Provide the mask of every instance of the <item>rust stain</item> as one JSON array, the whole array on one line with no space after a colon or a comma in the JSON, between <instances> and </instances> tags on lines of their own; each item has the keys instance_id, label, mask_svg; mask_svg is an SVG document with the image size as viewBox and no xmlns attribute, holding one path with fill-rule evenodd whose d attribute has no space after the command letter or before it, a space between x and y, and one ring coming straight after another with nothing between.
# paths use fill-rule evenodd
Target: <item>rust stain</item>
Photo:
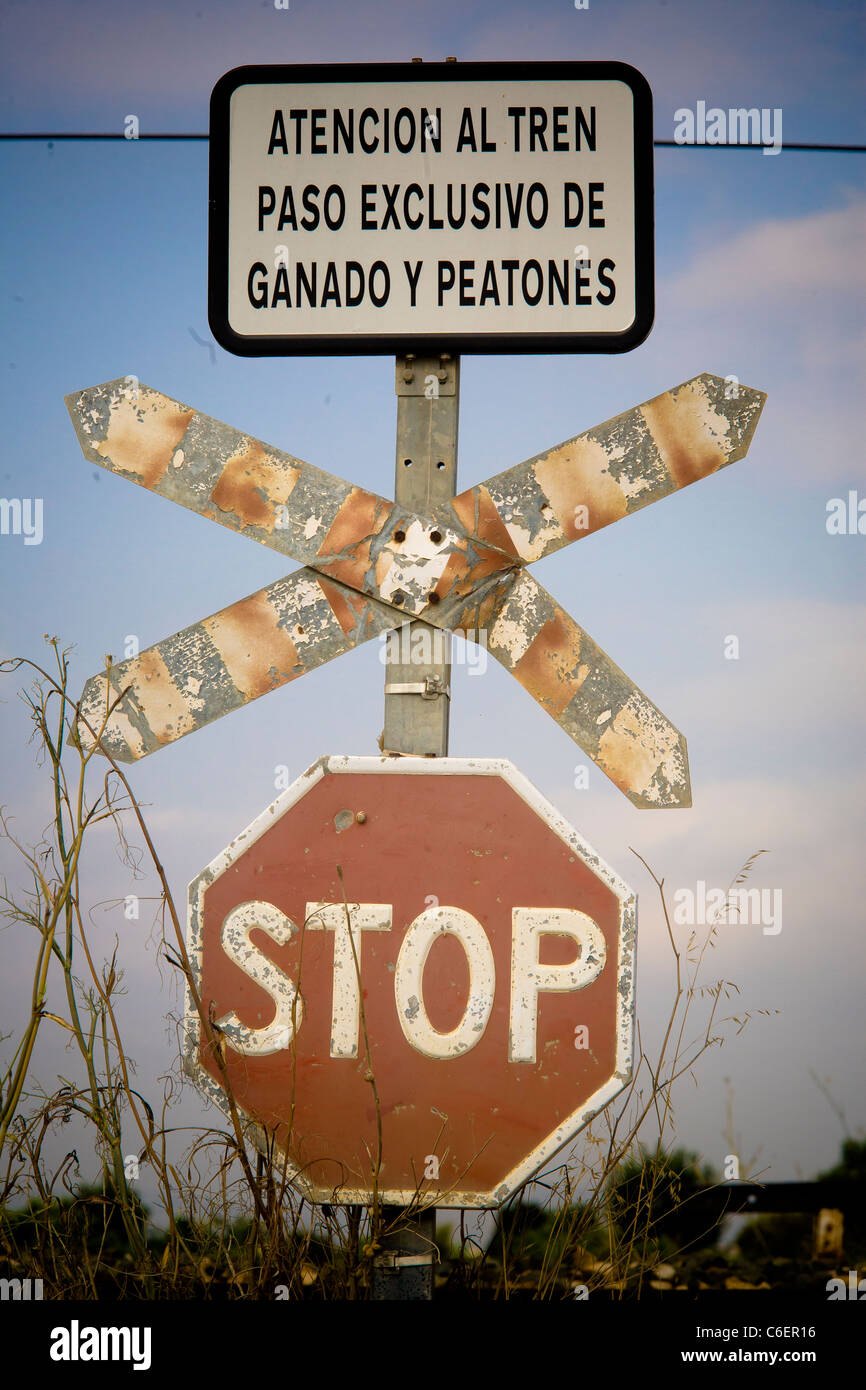
<instances>
[{"instance_id":1,"label":"rust stain","mask_svg":"<svg viewBox=\"0 0 866 1390\"><path fill-rule=\"evenodd\" d=\"M484 543L504 552L515 559L520 559L519 554L498 510L485 486L480 485L453 498L451 505L464 530Z\"/></svg>"},{"instance_id":2,"label":"rust stain","mask_svg":"<svg viewBox=\"0 0 866 1390\"><path fill-rule=\"evenodd\" d=\"M437 582L433 591L441 599L453 593L459 595L470 593L474 586L466 581L469 573L466 553L454 551L449 557L445 567Z\"/></svg>"},{"instance_id":3,"label":"rust stain","mask_svg":"<svg viewBox=\"0 0 866 1390\"><path fill-rule=\"evenodd\" d=\"M458 550L453 550L446 565L433 591L441 600L453 594L458 596L469 595L486 579L494 575L506 572L510 567L510 561L500 553L485 546L473 545L477 559L471 564L463 546Z\"/></svg>"},{"instance_id":4,"label":"rust stain","mask_svg":"<svg viewBox=\"0 0 866 1390\"><path fill-rule=\"evenodd\" d=\"M479 600L470 596L450 624L451 630L458 634L462 633L471 635L480 631L487 632L492 626L507 595L500 587L496 587Z\"/></svg>"},{"instance_id":5,"label":"rust stain","mask_svg":"<svg viewBox=\"0 0 866 1390\"><path fill-rule=\"evenodd\" d=\"M370 554L372 542L382 528L391 508L382 498L355 487L337 513L317 552L318 561L316 568L353 588L361 589L370 564Z\"/></svg>"},{"instance_id":6,"label":"rust stain","mask_svg":"<svg viewBox=\"0 0 866 1390\"><path fill-rule=\"evenodd\" d=\"M123 683L132 685L132 693L141 706L154 737L162 744L171 743L196 727L196 721L186 699L176 686L157 647L153 647L140 654L129 666Z\"/></svg>"},{"instance_id":7,"label":"rust stain","mask_svg":"<svg viewBox=\"0 0 866 1390\"><path fill-rule=\"evenodd\" d=\"M668 724L669 748L660 748L657 734L646 719L642 720L634 709L627 704L618 713L613 721L599 739L598 765L622 791L636 793L645 792L665 754L675 746L677 741L676 731Z\"/></svg>"},{"instance_id":8,"label":"rust stain","mask_svg":"<svg viewBox=\"0 0 866 1390\"><path fill-rule=\"evenodd\" d=\"M453 591L460 593L464 591L459 588L460 581L466 574L466 556L458 553L453 553L449 556L446 566L432 591L440 600Z\"/></svg>"},{"instance_id":9,"label":"rust stain","mask_svg":"<svg viewBox=\"0 0 866 1390\"><path fill-rule=\"evenodd\" d=\"M279 625L276 612L261 592L242 600L210 618L203 620L202 625L216 648L236 688L249 701L303 673L303 666L296 647L284 628Z\"/></svg>"},{"instance_id":10,"label":"rust stain","mask_svg":"<svg viewBox=\"0 0 866 1390\"><path fill-rule=\"evenodd\" d=\"M168 470L174 452L196 412L143 387L137 402L121 397L113 403L105 440L95 446L97 451L115 471L132 475L148 489L154 489Z\"/></svg>"},{"instance_id":11,"label":"rust stain","mask_svg":"<svg viewBox=\"0 0 866 1390\"><path fill-rule=\"evenodd\" d=\"M334 517L329 530L318 550L318 555L329 555L353 549L361 542L368 541L381 530L392 507L378 496L355 486Z\"/></svg>"},{"instance_id":12,"label":"rust stain","mask_svg":"<svg viewBox=\"0 0 866 1390\"><path fill-rule=\"evenodd\" d=\"M497 551L484 547L476 546L476 552L477 558L473 564L465 563L467 587L471 589L476 587L478 583L490 576L505 571L511 567L509 560ZM515 557L518 563L520 559L514 551Z\"/></svg>"},{"instance_id":13,"label":"rust stain","mask_svg":"<svg viewBox=\"0 0 866 1390\"><path fill-rule=\"evenodd\" d=\"M245 526L256 526L268 532L273 532L277 518L277 507L286 502L300 477L301 469L277 458L258 440L250 440L245 450L229 458L211 495L211 499L220 511L235 514Z\"/></svg>"},{"instance_id":14,"label":"rust stain","mask_svg":"<svg viewBox=\"0 0 866 1390\"><path fill-rule=\"evenodd\" d=\"M376 560L374 572L374 581L376 586L380 591L394 562L394 556L390 550L382 550ZM361 577L363 577L363 568L361 572Z\"/></svg>"},{"instance_id":15,"label":"rust stain","mask_svg":"<svg viewBox=\"0 0 866 1390\"><path fill-rule=\"evenodd\" d=\"M727 422L714 411L699 379L681 387L675 395L670 392L662 394L640 407L665 466L679 488L684 487L714 472L728 461L726 440Z\"/></svg>"},{"instance_id":16,"label":"rust stain","mask_svg":"<svg viewBox=\"0 0 866 1390\"><path fill-rule=\"evenodd\" d=\"M513 673L521 685L555 716L563 711L580 688L588 673L588 666L579 666L580 652L580 631L563 610L557 609L554 617L542 625L524 654L513 668Z\"/></svg>"},{"instance_id":17,"label":"rust stain","mask_svg":"<svg viewBox=\"0 0 866 1390\"><path fill-rule=\"evenodd\" d=\"M564 535L570 540L600 529L626 515L627 501L622 489L608 471L608 457L602 445L596 440L577 438L553 451L535 463L534 472L539 485L547 497ZM588 514L586 526L578 524L577 508L581 506L586 507Z\"/></svg>"},{"instance_id":18,"label":"rust stain","mask_svg":"<svg viewBox=\"0 0 866 1390\"><path fill-rule=\"evenodd\" d=\"M349 637L356 631L359 620L364 618L367 601L364 596L353 591L347 592L330 584L325 580L319 579L320 586L345 636Z\"/></svg>"},{"instance_id":19,"label":"rust stain","mask_svg":"<svg viewBox=\"0 0 866 1390\"><path fill-rule=\"evenodd\" d=\"M358 547L356 551L351 554L325 560L316 559L316 569L325 574L352 588L361 589L370 564L370 542L368 538L367 543ZM376 585L380 585L382 581L377 568Z\"/></svg>"}]
</instances>

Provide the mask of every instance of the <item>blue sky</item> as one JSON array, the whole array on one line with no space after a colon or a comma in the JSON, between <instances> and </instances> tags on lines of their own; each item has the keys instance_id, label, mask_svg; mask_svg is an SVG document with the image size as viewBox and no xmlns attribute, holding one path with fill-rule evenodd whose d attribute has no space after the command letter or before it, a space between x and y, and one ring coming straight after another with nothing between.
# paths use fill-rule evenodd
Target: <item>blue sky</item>
<instances>
[{"instance_id":1,"label":"blue sky","mask_svg":"<svg viewBox=\"0 0 866 1390\"><path fill-rule=\"evenodd\" d=\"M663 923L634 846L673 889L702 880L725 887L751 852L766 848L751 882L784 891L784 930L772 937L742 926L723 937L713 965L740 985L744 1007L777 1009L705 1062L701 1088L682 1091L676 1136L720 1168L729 1077L737 1129L765 1178L808 1176L833 1161L843 1130L809 1072L826 1080L856 1134L866 1126L861 1009L864 974L862 890L864 535L828 536L827 500L866 487L863 459L864 155L686 149L656 151L656 324L645 344L625 356L463 357L458 478L465 487L705 370L766 390L769 399L747 460L534 566L536 576L688 736L696 806L689 812L638 813L593 769L588 791L574 789L574 767L586 758L494 662L480 678L455 670L451 753L510 757L642 897L637 1009L650 1037L671 994ZM392 358L237 359L213 344L206 319L207 145L128 142L0 144L8 214L0 227L5 331L0 373L4 427L0 496L44 498L43 544L0 536L0 654L42 658L45 631L72 643L75 690L132 634L146 646L281 575L279 558L84 462L62 401L67 392L127 374L307 460L387 495L392 491L395 411ZM783 108L785 141L866 143L862 106L863 4L697 4L595 0L581 13L567 3L391 5L186 3L129 7L89 3L0 6L4 56L0 127L6 131L119 131L127 113L138 114L142 131L206 131L209 91L222 72L246 62L600 58L632 62L653 86L656 138L672 138L674 110L689 104ZM133 768L179 902L193 876L273 798L276 765L298 775L322 752L373 753L382 721L382 669L371 644ZM145 1079L168 1067L174 1039L163 1021L178 999L157 971L145 921L129 925L117 911L96 915L106 944L121 932L127 965L129 1046ZM0 800L35 837L50 813L12 678L0 686ZM0 1009L13 1022L32 947L5 933ZM95 901L136 891L107 841L94 849ZM47 1076L59 1061L59 1045L46 1034L39 1054ZM739 661L723 657L727 635L740 637ZM191 1095L185 1113L206 1113Z\"/></svg>"}]
</instances>

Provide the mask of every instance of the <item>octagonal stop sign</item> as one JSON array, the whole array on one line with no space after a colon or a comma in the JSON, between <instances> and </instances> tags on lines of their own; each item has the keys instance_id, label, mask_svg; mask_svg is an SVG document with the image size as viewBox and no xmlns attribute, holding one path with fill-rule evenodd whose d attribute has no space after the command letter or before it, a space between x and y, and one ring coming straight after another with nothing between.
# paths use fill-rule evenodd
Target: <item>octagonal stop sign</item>
<instances>
[{"instance_id":1,"label":"octagonal stop sign","mask_svg":"<svg viewBox=\"0 0 866 1390\"><path fill-rule=\"evenodd\" d=\"M413 1199L441 1207L495 1207L544 1165L629 1080L632 1063L635 933L635 897L516 769L505 760L325 757L314 765L191 883L189 952L204 1014L216 1024L217 1056L204 1035L199 1015L189 999L186 1068L203 1090L225 1108L228 1085L257 1142L285 1155L291 1180L313 1202L365 1203L377 1192L382 1201L406 1207Z\"/></svg>"}]
</instances>

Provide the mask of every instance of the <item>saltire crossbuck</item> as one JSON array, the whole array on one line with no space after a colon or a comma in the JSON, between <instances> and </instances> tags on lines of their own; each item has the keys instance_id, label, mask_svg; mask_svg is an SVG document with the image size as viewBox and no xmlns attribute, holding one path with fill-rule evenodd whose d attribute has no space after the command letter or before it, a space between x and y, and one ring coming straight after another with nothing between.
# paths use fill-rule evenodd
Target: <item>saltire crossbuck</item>
<instances>
[{"instance_id":1,"label":"saltire crossbuck","mask_svg":"<svg viewBox=\"0 0 866 1390\"><path fill-rule=\"evenodd\" d=\"M72 394L65 399L86 459L300 562L304 567L88 680L79 705L84 722L100 734L99 746L120 762L133 762L411 618L487 642L488 649L620 789L641 809L691 805L686 739L525 568L532 562L746 456L766 395L706 373L487 480L423 515L352 485L126 377Z\"/></svg>"}]
</instances>

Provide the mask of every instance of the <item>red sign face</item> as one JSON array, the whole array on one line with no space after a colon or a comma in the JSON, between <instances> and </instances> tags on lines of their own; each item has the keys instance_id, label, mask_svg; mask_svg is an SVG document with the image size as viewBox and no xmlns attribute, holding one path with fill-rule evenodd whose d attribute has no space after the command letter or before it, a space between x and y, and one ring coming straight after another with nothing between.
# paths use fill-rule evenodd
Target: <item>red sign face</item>
<instances>
[{"instance_id":1,"label":"red sign face","mask_svg":"<svg viewBox=\"0 0 866 1390\"><path fill-rule=\"evenodd\" d=\"M190 954L205 1011L218 1027L228 1082L240 1109L288 1155L291 1180L314 1202L367 1202L376 1190L383 1201L405 1206L419 1196L434 1206L496 1206L543 1165L625 1084L631 1075L635 920L634 896L509 762L495 760L334 757L321 759L194 881L190 890ZM225 1105L221 1067L202 1038L198 1014L189 1006L187 1069L206 1093Z\"/></svg>"}]
</instances>

